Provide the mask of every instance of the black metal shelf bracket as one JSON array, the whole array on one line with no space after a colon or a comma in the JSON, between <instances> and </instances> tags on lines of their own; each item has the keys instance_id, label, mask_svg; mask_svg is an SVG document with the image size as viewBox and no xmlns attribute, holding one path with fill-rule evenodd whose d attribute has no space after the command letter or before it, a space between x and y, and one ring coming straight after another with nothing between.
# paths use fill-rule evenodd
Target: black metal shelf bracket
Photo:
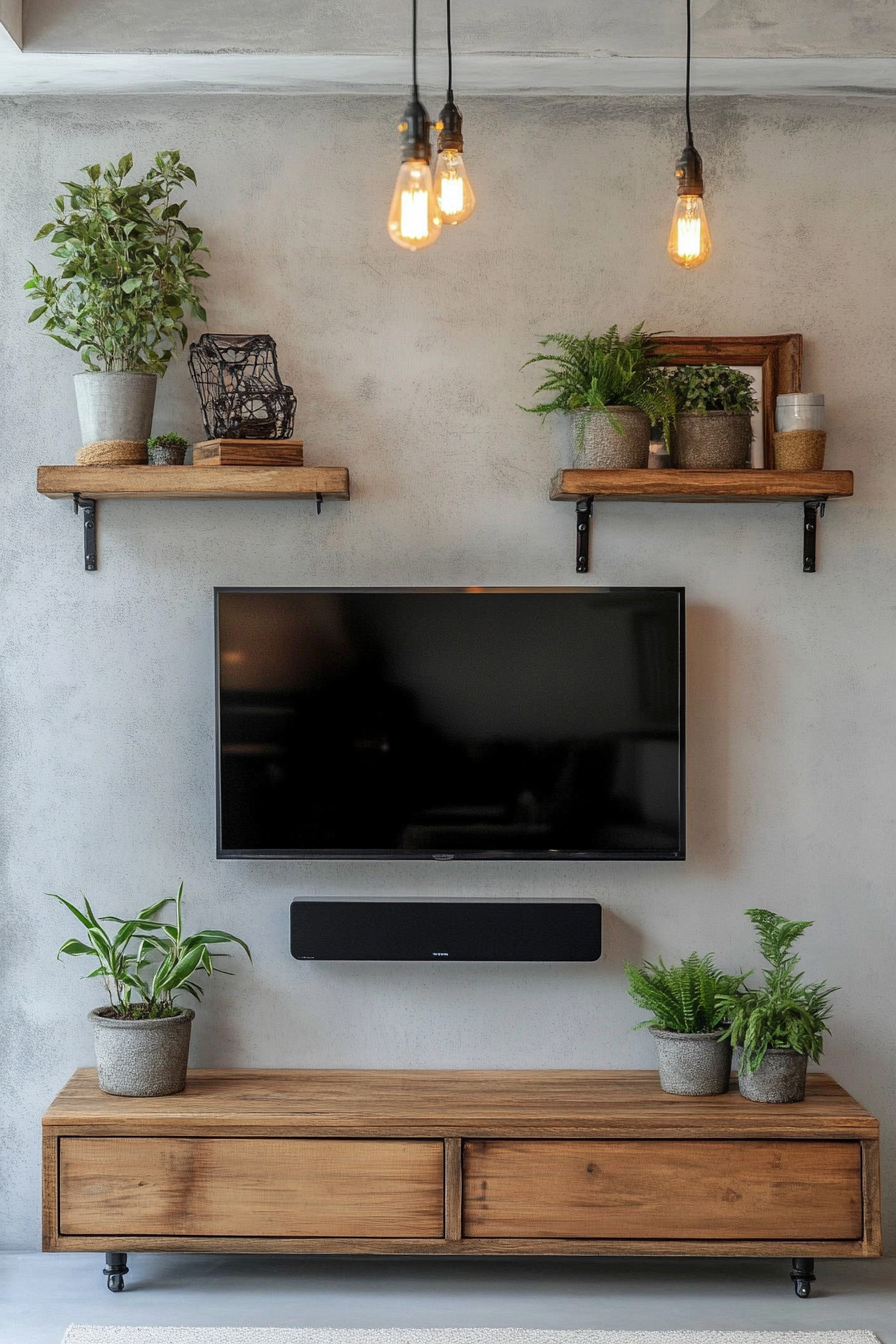
<instances>
[{"instance_id":1,"label":"black metal shelf bracket","mask_svg":"<svg viewBox=\"0 0 896 1344\"><path fill-rule=\"evenodd\" d=\"M316 511L318 516L320 516L322 511L323 496L321 492L316 492Z\"/></svg>"},{"instance_id":2,"label":"black metal shelf bracket","mask_svg":"<svg viewBox=\"0 0 896 1344\"><path fill-rule=\"evenodd\" d=\"M96 499L82 497L78 491L73 494L74 511L76 515L81 512L83 516L84 550L84 566L86 571L96 571L98 567L97 558L97 536Z\"/></svg>"},{"instance_id":3,"label":"black metal shelf bracket","mask_svg":"<svg viewBox=\"0 0 896 1344\"><path fill-rule=\"evenodd\" d=\"M591 522L593 511L593 496L586 496L579 499L576 503L576 572L580 574L589 573L590 563Z\"/></svg>"},{"instance_id":4,"label":"black metal shelf bracket","mask_svg":"<svg viewBox=\"0 0 896 1344\"><path fill-rule=\"evenodd\" d=\"M817 498L804 500L803 543L803 573L816 573L816 550L818 526L818 520L825 515L826 498Z\"/></svg>"}]
</instances>

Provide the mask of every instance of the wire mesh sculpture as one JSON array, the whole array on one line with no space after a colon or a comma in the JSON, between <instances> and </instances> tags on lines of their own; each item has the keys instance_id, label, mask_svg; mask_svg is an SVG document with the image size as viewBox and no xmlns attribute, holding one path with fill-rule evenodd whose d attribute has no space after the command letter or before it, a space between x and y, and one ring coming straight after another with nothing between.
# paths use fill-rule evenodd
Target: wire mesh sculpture
<instances>
[{"instance_id":1,"label":"wire mesh sculpture","mask_svg":"<svg viewBox=\"0 0 896 1344\"><path fill-rule=\"evenodd\" d=\"M296 401L292 388L283 384L278 371L275 342L269 335L231 335L206 333L190 346L189 370L199 395L205 429L210 439L290 439L293 429Z\"/></svg>"}]
</instances>

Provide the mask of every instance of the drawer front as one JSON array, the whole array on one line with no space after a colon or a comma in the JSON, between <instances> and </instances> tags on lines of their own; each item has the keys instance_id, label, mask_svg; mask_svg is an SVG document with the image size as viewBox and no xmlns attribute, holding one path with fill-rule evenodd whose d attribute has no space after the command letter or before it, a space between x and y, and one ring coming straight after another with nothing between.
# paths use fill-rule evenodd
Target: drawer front
<instances>
[{"instance_id":1,"label":"drawer front","mask_svg":"<svg viewBox=\"0 0 896 1344\"><path fill-rule=\"evenodd\" d=\"M59 1176L60 1234L75 1235L353 1237L408 1237L441 1238L444 1233L444 1180L443 1143L436 1141L182 1138L70 1138L59 1140Z\"/></svg>"},{"instance_id":2,"label":"drawer front","mask_svg":"<svg viewBox=\"0 0 896 1344\"><path fill-rule=\"evenodd\" d=\"M464 1236L474 1238L603 1238L753 1240L855 1240L862 1236L861 1152L858 1142L658 1141L468 1141L464 1146Z\"/></svg>"}]
</instances>

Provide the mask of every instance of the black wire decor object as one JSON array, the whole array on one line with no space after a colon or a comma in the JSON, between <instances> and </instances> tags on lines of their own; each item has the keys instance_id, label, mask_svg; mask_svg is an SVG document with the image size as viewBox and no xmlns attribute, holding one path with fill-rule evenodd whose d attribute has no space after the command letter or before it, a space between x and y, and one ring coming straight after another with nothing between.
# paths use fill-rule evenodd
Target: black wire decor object
<instances>
[{"instance_id":1,"label":"black wire decor object","mask_svg":"<svg viewBox=\"0 0 896 1344\"><path fill-rule=\"evenodd\" d=\"M190 346L189 366L191 377L199 395L205 429L210 439L290 439L293 431L296 401L292 388L283 384L278 371L275 340L269 335L235 335L206 333Z\"/></svg>"}]
</instances>

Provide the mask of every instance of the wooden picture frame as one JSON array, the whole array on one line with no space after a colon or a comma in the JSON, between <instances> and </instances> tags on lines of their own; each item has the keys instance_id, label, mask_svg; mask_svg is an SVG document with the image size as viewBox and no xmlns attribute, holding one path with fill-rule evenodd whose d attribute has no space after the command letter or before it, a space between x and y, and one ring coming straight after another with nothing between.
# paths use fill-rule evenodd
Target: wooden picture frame
<instances>
[{"instance_id":1,"label":"wooden picture frame","mask_svg":"<svg viewBox=\"0 0 896 1344\"><path fill-rule=\"evenodd\" d=\"M681 365L714 364L760 368L762 373L761 416L763 436L763 467L774 469L774 439L776 398L781 393L801 391L802 351L803 341L802 334L790 333L767 336L733 337L660 337L657 342L665 363Z\"/></svg>"}]
</instances>

